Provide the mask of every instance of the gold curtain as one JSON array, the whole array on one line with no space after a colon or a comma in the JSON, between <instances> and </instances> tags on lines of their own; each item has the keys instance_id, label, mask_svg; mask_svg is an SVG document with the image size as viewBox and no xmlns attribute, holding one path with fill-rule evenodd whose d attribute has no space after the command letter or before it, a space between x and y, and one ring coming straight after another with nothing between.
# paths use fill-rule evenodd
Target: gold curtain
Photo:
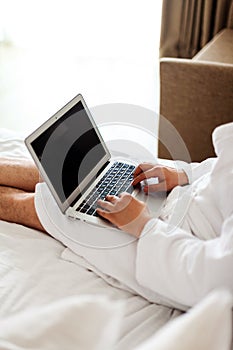
<instances>
[{"instance_id":1,"label":"gold curtain","mask_svg":"<svg viewBox=\"0 0 233 350\"><path fill-rule=\"evenodd\" d=\"M161 33L160 48L160 57L172 57L191 58L218 32L227 25L232 0L163 0Z\"/></svg>"}]
</instances>

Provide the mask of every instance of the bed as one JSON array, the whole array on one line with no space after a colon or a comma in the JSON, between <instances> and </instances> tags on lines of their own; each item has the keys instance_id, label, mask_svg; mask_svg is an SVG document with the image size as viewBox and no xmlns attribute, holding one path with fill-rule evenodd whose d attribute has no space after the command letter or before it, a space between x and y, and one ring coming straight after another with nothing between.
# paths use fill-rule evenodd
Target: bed
<instances>
[{"instance_id":1,"label":"bed","mask_svg":"<svg viewBox=\"0 0 233 350\"><path fill-rule=\"evenodd\" d=\"M232 330L231 318L232 298L226 291L216 291L186 314L176 308L152 302L129 288L125 288L114 278L95 269L81 256L71 259L72 254L63 244L53 238L38 231L16 224L0 221L0 349L7 349L74 349L115 349L119 350L134 349L222 349L230 349L230 345ZM22 135L5 129L0 129L0 157L28 157L23 141ZM216 328L217 323L222 325Z\"/></svg>"}]
</instances>

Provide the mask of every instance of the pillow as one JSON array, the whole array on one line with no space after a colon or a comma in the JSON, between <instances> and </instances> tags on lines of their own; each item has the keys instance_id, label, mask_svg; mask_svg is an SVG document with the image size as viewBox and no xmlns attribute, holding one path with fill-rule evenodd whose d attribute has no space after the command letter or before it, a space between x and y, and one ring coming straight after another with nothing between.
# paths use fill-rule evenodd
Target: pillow
<instances>
[{"instance_id":1,"label":"pillow","mask_svg":"<svg viewBox=\"0 0 233 350\"><path fill-rule=\"evenodd\" d=\"M232 329L232 308L233 302L232 295L228 292L224 290L219 290L213 292L197 305L185 314L170 322L155 334L155 335L134 350L208 350L229 350L231 345Z\"/></svg>"},{"instance_id":2,"label":"pillow","mask_svg":"<svg viewBox=\"0 0 233 350\"><path fill-rule=\"evenodd\" d=\"M0 320L0 350L19 350L23 349L38 350L66 350L64 349L74 350L83 349L94 350L112 349L116 342L122 313L122 304L118 302L112 302L103 297L83 296L85 297L73 297L60 300L48 305L44 305L39 308L35 308L16 314L4 319Z\"/></svg>"}]
</instances>

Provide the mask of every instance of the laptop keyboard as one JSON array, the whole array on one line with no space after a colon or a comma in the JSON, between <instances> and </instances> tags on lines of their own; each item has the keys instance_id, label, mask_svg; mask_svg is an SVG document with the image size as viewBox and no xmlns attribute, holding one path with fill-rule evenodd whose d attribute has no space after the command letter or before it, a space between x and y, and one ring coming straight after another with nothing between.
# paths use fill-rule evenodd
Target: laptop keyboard
<instances>
[{"instance_id":1,"label":"laptop keyboard","mask_svg":"<svg viewBox=\"0 0 233 350\"><path fill-rule=\"evenodd\" d=\"M126 191L132 193L134 189L131 183L133 179L133 175L135 168L135 166L120 162L115 162L93 189L88 195L86 199L82 202L76 210L83 213L94 216L98 216L96 211L97 207L97 201L100 199L104 200L107 195L117 195L121 193Z\"/></svg>"}]
</instances>

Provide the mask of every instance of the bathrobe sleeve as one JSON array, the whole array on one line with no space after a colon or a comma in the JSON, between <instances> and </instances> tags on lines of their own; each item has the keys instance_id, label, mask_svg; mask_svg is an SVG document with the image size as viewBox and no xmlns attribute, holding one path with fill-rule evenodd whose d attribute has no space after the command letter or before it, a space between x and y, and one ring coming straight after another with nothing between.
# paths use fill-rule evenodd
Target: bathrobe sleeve
<instances>
[{"instance_id":1,"label":"bathrobe sleeve","mask_svg":"<svg viewBox=\"0 0 233 350\"><path fill-rule=\"evenodd\" d=\"M216 288L228 288L233 294L233 214L223 223L221 235L214 239L208 241L204 241L197 238L179 228L172 229L168 224L158 219L152 219L146 226L138 242L136 264L136 277L138 282L142 285L170 299L187 307L193 306L204 297L207 293Z\"/></svg>"},{"instance_id":2,"label":"bathrobe sleeve","mask_svg":"<svg viewBox=\"0 0 233 350\"><path fill-rule=\"evenodd\" d=\"M214 165L216 161L216 158L209 158L199 163L184 164L182 167L182 168L188 176L189 184L191 184L201 177L202 176L210 172Z\"/></svg>"}]
</instances>

